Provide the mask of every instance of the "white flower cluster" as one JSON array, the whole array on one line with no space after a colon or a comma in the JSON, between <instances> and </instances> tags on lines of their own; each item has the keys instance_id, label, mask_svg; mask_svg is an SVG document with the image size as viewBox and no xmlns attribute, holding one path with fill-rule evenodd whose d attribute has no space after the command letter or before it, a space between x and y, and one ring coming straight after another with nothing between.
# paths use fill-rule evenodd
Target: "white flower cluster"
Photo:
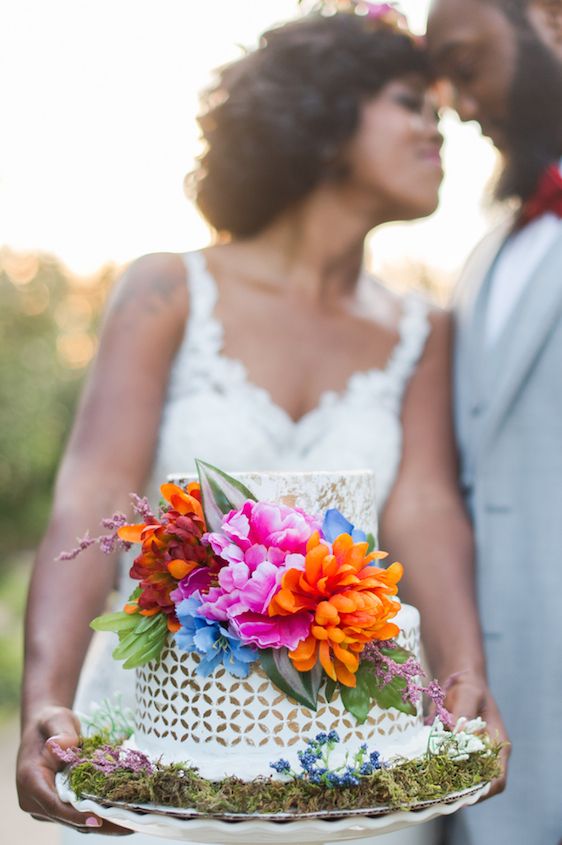
<instances>
[{"instance_id":1,"label":"white flower cluster","mask_svg":"<svg viewBox=\"0 0 562 845\"><path fill-rule=\"evenodd\" d=\"M470 754L487 750L482 737L486 728L486 722L479 717L471 720L461 716L452 731L446 729L440 719L436 718L433 724L428 741L428 752L433 755L442 754L447 754L453 759L458 761L467 760Z\"/></svg>"}]
</instances>

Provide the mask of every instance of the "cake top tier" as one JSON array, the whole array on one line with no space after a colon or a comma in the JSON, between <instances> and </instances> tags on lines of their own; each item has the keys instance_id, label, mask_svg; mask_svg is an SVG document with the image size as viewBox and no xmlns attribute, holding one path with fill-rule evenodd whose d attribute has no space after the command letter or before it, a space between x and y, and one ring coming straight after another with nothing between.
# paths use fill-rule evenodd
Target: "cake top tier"
<instances>
[{"instance_id":1,"label":"cake top tier","mask_svg":"<svg viewBox=\"0 0 562 845\"><path fill-rule=\"evenodd\" d=\"M263 471L235 472L229 473L249 488L258 500L281 503L291 507L298 507L312 514L322 514L329 508L336 508L357 528L377 536L376 494L374 473L369 470L336 471ZM169 480L177 483L196 480L196 475L184 473L169 475Z\"/></svg>"}]
</instances>

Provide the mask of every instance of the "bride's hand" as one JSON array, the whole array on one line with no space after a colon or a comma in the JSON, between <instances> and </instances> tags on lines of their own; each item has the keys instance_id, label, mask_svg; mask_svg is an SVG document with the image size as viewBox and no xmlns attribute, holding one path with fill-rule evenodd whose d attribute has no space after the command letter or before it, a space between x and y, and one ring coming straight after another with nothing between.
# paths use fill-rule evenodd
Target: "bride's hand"
<instances>
[{"instance_id":1,"label":"bride's hand","mask_svg":"<svg viewBox=\"0 0 562 845\"><path fill-rule=\"evenodd\" d=\"M479 716L487 723L487 729L492 741L505 743L500 753L500 761L502 768L501 776L494 780L490 790L483 800L499 793L505 789L508 763L511 747L506 729L495 701L485 680L463 672L452 684L447 694L445 705L455 720L462 716L469 718L475 718Z\"/></svg>"},{"instance_id":2,"label":"bride's hand","mask_svg":"<svg viewBox=\"0 0 562 845\"><path fill-rule=\"evenodd\" d=\"M55 785L55 773L64 766L50 747L50 743L55 742L64 749L77 745L79 738L79 721L72 711L62 707L49 707L44 710L35 721L27 725L23 732L17 763L17 784L20 808L37 820L54 822L74 828L83 833L100 833L110 835L129 835L131 831L118 827L91 814L81 814L59 799Z\"/></svg>"}]
</instances>

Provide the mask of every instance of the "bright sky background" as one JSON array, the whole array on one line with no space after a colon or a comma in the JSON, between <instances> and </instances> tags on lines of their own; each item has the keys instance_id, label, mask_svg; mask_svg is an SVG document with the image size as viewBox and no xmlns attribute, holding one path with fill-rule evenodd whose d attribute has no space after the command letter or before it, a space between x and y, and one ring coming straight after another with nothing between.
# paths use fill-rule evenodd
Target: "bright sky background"
<instances>
[{"instance_id":1,"label":"bright sky background","mask_svg":"<svg viewBox=\"0 0 562 845\"><path fill-rule=\"evenodd\" d=\"M253 46L261 30L296 13L297 0L58 0L3 0L0 9L2 48L0 52L0 104L2 124L0 139L0 244L19 250L41 249L59 255L75 273L91 273L107 260L125 261L144 253L159 250L183 251L206 244L209 230L183 195L182 181L199 147L195 121L199 91L210 81L212 68L240 55L240 45ZM421 261L446 272L456 270L488 226L480 199L496 163L492 148L475 126L462 126L452 117L444 119L446 176L440 209L431 219L412 224L388 226L375 234L371 244L374 267L394 262ZM415 30L423 32L429 0L404 0L401 4Z\"/></svg>"}]
</instances>

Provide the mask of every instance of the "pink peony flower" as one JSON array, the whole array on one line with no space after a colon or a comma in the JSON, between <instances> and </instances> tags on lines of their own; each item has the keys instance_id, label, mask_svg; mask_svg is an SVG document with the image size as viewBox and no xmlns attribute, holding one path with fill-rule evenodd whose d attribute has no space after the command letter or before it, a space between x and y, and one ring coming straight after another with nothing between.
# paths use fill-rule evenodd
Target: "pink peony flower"
<instances>
[{"instance_id":1,"label":"pink peony flower","mask_svg":"<svg viewBox=\"0 0 562 845\"><path fill-rule=\"evenodd\" d=\"M240 510L230 512L223 521L220 532L207 534L206 538L215 553L228 562L242 560L240 552L246 552L253 546L264 546L268 551L276 550L276 556L284 558L287 554L294 553L305 554L308 540L315 530L321 530L320 520L307 514L299 509L266 502L256 502L248 500Z\"/></svg>"},{"instance_id":2,"label":"pink peony flower","mask_svg":"<svg viewBox=\"0 0 562 845\"><path fill-rule=\"evenodd\" d=\"M205 535L214 552L227 564L217 574L218 586L211 587L205 595L199 613L207 619L231 623L232 628L245 644L255 644L262 648L291 647L291 643L297 644L308 635L312 618L311 613L302 614L294 624L287 625L287 619L269 617L268 609L273 597L280 589L283 576L287 569L304 569L307 542L315 531L320 530L320 521L297 509L265 502L246 501L240 510L230 512L224 519L221 531Z\"/></svg>"}]
</instances>

